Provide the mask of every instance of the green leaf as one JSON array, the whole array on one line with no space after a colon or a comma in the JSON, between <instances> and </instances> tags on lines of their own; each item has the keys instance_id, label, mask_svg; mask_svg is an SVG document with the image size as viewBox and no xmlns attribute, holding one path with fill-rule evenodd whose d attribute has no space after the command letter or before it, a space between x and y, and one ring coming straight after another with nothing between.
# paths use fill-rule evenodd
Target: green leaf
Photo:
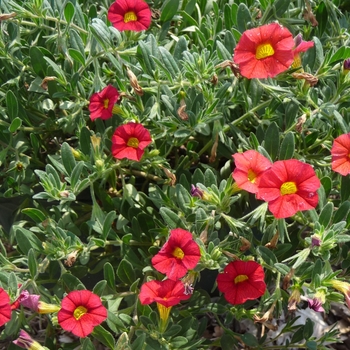
<instances>
[{"instance_id":1,"label":"green leaf","mask_svg":"<svg viewBox=\"0 0 350 350\"><path fill-rule=\"evenodd\" d=\"M231 60L232 58L232 53L229 52L226 48L221 42L217 40L216 42L217 50L218 57L222 60Z\"/></svg>"},{"instance_id":2,"label":"green leaf","mask_svg":"<svg viewBox=\"0 0 350 350\"><path fill-rule=\"evenodd\" d=\"M15 234L17 243L21 251L27 256L29 251L32 247L35 251L41 252L43 251L42 244L42 242L37 238L35 234L28 230L22 227L16 226L15 229Z\"/></svg>"},{"instance_id":3,"label":"green leaf","mask_svg":"<svg viewBox=\"0 0 350 350\"><path fill-rule=\"evenodd\" d=\"M81 338L82 344L82 350L94 350L96 349L91 340L89 339L91 338Z\"/></svg>"},{"instance_id":4,"label":"green leaf","mask_svg":"<svg viewBox=\"0 0 350 350\"><path fill-rule=\"evenodd\" d=\"M104 264L104 278L107 282L108 286L113 290L115 291L116 282L115 281L115 274L113 266L108 262Z\"/></svg>"},{"instance_id":5,"label":"green leaf","mask_svg":"<svg viewBox=\"0 0 350 350\"><path fill-rule=\"evenodd\" d=\"M293 158L295 147L295 143L294 136L293 132L288 132L282 142L281 145L279 157L279 160L285 160Z\"/></svg>"},{"instance_id":6,"label":"green leaf","mask_svg":"<svg viewBox=\"0 0 350 350\"><path fill-rule=\"evenodd\" d=\"M311 341L307 341L305 344L307 349L312 350L316 350L318 349L317 342L313 340Z\"/></svg>"},{"instance_id":7,"label":"green leaf","mask_svg":"<svg viewBox=\"0 0 350 350\"><path fill-rule=\"evenodd\" d=\"M73 275L69 273L63 273L61 276L61 278L65 285L69 292L70 291L71 291L79 289L83 289L85 288L83 284L78 278Z\"/></svg>"},{"instance_id":8,"label":"green leaf","mask_svg":"<svg viewBox=\"0 0 350 350\"><path fill-rule=\"evenodd\" d=\"M95 285L93 289L93 293L98 294L96 295L102 296L105 289L107 285L107 281L106 280L102 280L100 281Z\"/></svg>"},{"instance_id":9,"label":"green leaf","mask_svg":"<svg viewBox=\"0 0 350 350\"><path fill-rule=\"evenodd\" d=\"M107 26L101 19L97 18L93 18L90 27L91 32L93 36L104 49L106 50L111 47L110 32Z\"/></svg>"},{"instance_id":10,"label":"green leaf","mask_svg":"<svg viewBox=\"0 0 350 350\"><path fill-rule=\"evenodd\" d=\"M250 28L248 28L249 25L252 21L250 12L248 8L244 3L240 3L238 8L237 15L236 23L237 23L238 30L242 33L246 30Z\"/></svg>"},{"instance_id":11,"label":"green leaf","mask_svg":"<svg viewBox=\"0 0 350 350\"><path fill-rule=\"evenodd\" d=\"M344 118L343 117L338 111L334 110L334 112L333 110L334 116L341 129L343 133L348 133L350 130L350 129L347 123L344 122Z\"/></svg>"},{"instance_id":12,"label":"green leaf","mask_svg":"<svg viewBox=\"0 0 350 350\"><path fill-rule=\"evenodd\" d=\"M91 136L91 133L89 129L85 126L80 130L79 140L80 144L80 148L82 152L86 155L90 155Z\"/></svg>"},{"instance_id":13,"label":"green leaf","mask_svg":"<svg viewBox=\"0 0 350 350\"><path fill-rule=\"evenodd\" d=\"M6 94L6 105L7 113L9 117L13 122L18 115L18 102L16 97L14 93L10 90L8 90ZM17 129L16 125L20 122L17 121L13 127L11 123L11 125L9 129L12 132L16 131ZM19 127L21 124L21 123L17 126ZM11 130L14 128L15 128L13 131Z\"/></svg>"},{"instance_id":14,"label":"green leaf","mask_svg":"<svg viewBox=\"0 0 350 350\"><path fill-rule=\"evenodd\" d=\"M282 263L275 263L274 266L276 269L277 270L283 275L287 275L290 271L290 267Z\"/></svg>"},{"instance_id":15,"label":"green leaf","mask_svg":"<svg viewBox=\"0 0 350 350\"><path fill-rule=\"evenodd\" d=\"M73 173L72 172L76 165L76 162L74 157L70 146L68 143L64 142L61 147L61 159L64 166L69 176Z\"/></svg>"},{"instance_id":16,"label":"green leaf","mask_svg":"<svg viewBox=\"0 0 350 350\"><path fill-rule=\"evenodd\" d=\"M15 132L20 128L22 124L22 120L18 117L16 117L11 123L11 124L8 129L11 133Z\"/></svg>"},{"instance_id":17,"label":"green leaf","mask_svg":"<svg viewBox=\"0 0 350 350\"><path fill-rule=\"evenodd\" d=\"M141 333L143 334L138 335L135 340L132 344L131 346L132 350L144 350L144 346L146 338L146 333Z\"/></svg>"},{"instance_id":18,"label":"green leaf","mask_svg":"<svg viewBox=\"0 0 350 350\"><path fill-rule=\"evenodd\" d=\"M328 202L323 208L320 214L319 219L319 223L325 227L326 228L329 224L331 220L333 213L334 208L334 204L332 202Z\"/></svg>"},{"instance_id":19,"label":"green leaf","mask_svg":"<svg viewBox=\"0 0 350 350\"><path fill-rule=\"evenodd\" d=\"M349 200L350 194L350 177L348 176L342 176L341 178L340 193L341 197L341 201L344 202L347 200Z\"/></svg>"},{"instance_id":20,"label":"green leaf","mask_svg":"<svg viewBox=\"0 0 350 350\"><path fill-rule=\"evenodd\" d=\"M265 263L271 267L272 267L278 262L276 257L273 252L266 247L262 246L257 247L257 251L258 253L265 262Z\"/></svg>"},{"instance_id":21,"label":"green leaf","mask_svg":"<svg viewBox=\"0 0 350 350\"><path fill-rule=\"evenodd\" d=\"M95 327L92 333L93 336L103 344L109 347L109 349L115 349L115 342L114 338L110 332L109 332L100 325L99 325Z\"/></svg>"},{"instance_id":22,"label":"green leaf","mask_svg":"<svg viewBox=\"0 0 350 350\"><path fill-rule=\"evenodd\" d=\"M276 11L276 16L279 17L283 16L288 9L289 6L291 2L291 0L276 0L273 5Z\"/></svg>"},{"instance_id":23,"label":"green leaf","mask_svg":"<svg viewBox=\"0 0 350 350\"><path fill-rule=\"evenodd\" d=\"M258 341L255 336L250 333L246 333L242 335L241 334L241 338L244 343L245 344L250 347L257 347L259 345Z\"/></svg>"},{"instance_id":24,"label":"green leaf","mask_svg":"<svg viewBox=\"0 0 350 350\"><path fill-rule=\"evenodd\" d=\"M205 172L204 175L204 185L207 187L209 187L213 185L217 185L217 178L213 171L212 170L208 168Z\"/></svg>"},{"instance_id":25,"label":"green leaf","mask_svg":"<svg viewBox=\"0 0 350 350\"><path fill-rule=\"evenodd\" d=\"M337 50L331 57L329 63L330 64L334 63L337 61L341 61L346 59L350 57L350 47L344 46L343 46Z\"/></svg>"},{"instance_id":26,"label":"green leaf","mask_svg":"<svg viewBox=\"0 0 350 350\"><path fill-rule=\"evenodd\" d=\"M161 58L162 61L167 70L169 71L173 78L175 78L179 75L179 71L180 72L176 62L173 57L169 52L168 50L167 50L163 47L159 47L159 50Z\"/></svg>"},{"instance_id":27,"label":"green leaf","mask_svg":"<svg viewBox=\"0 0 350 350\"><path fill-rule=\"evenodd\" d=\"M85 66L85 58L81 53L81 52L75 49L71 48L67 50L69 54L72 58L75 61L79 64L83 66Z\"/></svg>"},{"instance_id":28,"label":"green leaf","mask_svg":"<svg viewBox=\"0 0 350 350\"><path fill-rule=\"evenodd\" d=\"M73 18L75 13L75 9L72 3L70 2L69 1L65 7L64 12L64 14L65 18L68 24L72 21Z\"/></svg>"},{"instance_id":29,"label":"green leaf","mask_svg":"<svg viewBox=\"0 0 350 350\"><path fill-rule=\"evenodd\" d=\"M171 339L171 345L176 349L181 349L184 345L188 343L188 341L185 337L179 336L176 337Z\"/></svg>"},{"instance_id":30,"label":"green leaf","mask_svg":"<svg viewBox=\"0 0 350 350\"><path fill-rule=\"evenodd\" d=\"M279 150L279 132L277 124L273 121L269 126L266 132L264 140L264 147L270 156L272 160L275 160Z\"/></svg>"},{"instance_id":31,"label":"green leaf","mask_svg":"<svg viewBox=\"0 0 350 350\"><path fill-rule=\"evenodd\" d=\"M28 265L31 277L34 280L38 272L38 265L37 261L33 248L30 248L28 252Z\"/></svg>"},{"instance_id":32,"label":"green leaf","mask_svg":"<svg viewBox=\"0 0 350 350\"><path fill-rule=\"evenodd\" d=\"M350 201L347 201L343 202L335 213L333 221L335 223L337 223L343 220L347 220L350 209Z\"/></svg>"},{"instance_id":33,"label":"green leaf","mask_svg":"<svg viewBox=\"0 0 350 350\"><path fill-rule=\"evenodd\" d=\"M163 5L161 9L161 12L160 21L164 22L169 21L173 18L177 11L178 10L180 1L178 0L166 0Z\"/></svg>"},{"instance_id":34,"label":"green leaf","mask_svg":"<svg viewBox=\"0 0 350 350\"><path fill-rule=\"evenodd\" d=\"M117 217L116 212L114 211L110 211L106 216L104 220L103 227L102 235L102 239L107 239L109 233L111 229L111 227L114 221Z\"/></svg>"},{"instance_id":35,"label":"green leaf","mask_svg":"<svg viewBox=\"0 0 350 350\"><path fill-rule=\"evenodd\" d=\"M44 78L47 74L46 75L47 69L47 62L45 61L43 52L39 49L39 47L32 45L34 46L31 46L29 51L29 55L31 59L31 66L36 74L42 78Z\"/></svg>"},{"instance_id":36,"label":"green leaf","mask_svg":"<svg viewBox=\"0 0 350 350\"><path fill-rule=\"evenodd\" d=\"M184 224L178 214L175 213L169 209L165 207L161 207L159 211L162 217L167 225L170 229L181 228L186 229L185 225Z\"/></svg>"},{"instance_id":37,"label":"green leaf","mask_svg":"<svg viewBox=\"0 0 350 350\"><path fill-rule=\"evenodd\" d=\"M125 332L123 332L119 337L116 345L115 350L131 350L128 334Z\"/></svg>"},{"instance_id":38,"label":"green leaf","mask_svg":"<svg viewBox=\"0 0 350 350\"><path fill-rule=\"evenodd\" d=\"M128 285L130 285L135 281L136 277L133 265L128 261L129 260L124 259L119 263L119 265L117 269L117 275L119 279L123 282Z\"/></svg>"},{"instance_id":39,"label":"green leaf","mask_svg":"<svg viewBox=\"0 0 350 350\"><path fill-rule=\"evenodd\" d=\"M78 183L80 179L81 174L84 167L84 162L81 161L77 163L72 172L70 179L70 183L73 189L75 189L75 188Z\"/></svg>"},{"instance_id":40,"label":"green leaf","mask_svg":"<svg viewBox=\"0 0 350 350\"><path fill-rule=\"evenodd\" d=\"M307 319L303 328L303 333L304 339L308 339L312 336L313 332L314 323L310 320L312 319L307 318Z\"/></svg>"}]
</instances>

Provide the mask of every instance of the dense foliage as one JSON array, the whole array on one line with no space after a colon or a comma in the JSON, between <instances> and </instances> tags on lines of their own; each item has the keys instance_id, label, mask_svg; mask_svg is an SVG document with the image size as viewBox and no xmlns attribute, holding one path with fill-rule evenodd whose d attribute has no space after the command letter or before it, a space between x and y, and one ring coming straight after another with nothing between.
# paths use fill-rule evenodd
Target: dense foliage
<instances>
[{"instance_id":1,"label":"dense foliage","mask_svg":"<svg viewBox=\"0 0 350 350\"><path fill-rule=\"evenodd\" d=\"M350 151L333 140L350 132L350 76L344 60L350 57L349 16L346 0L160 0L146 1L151 9L151 23L148 29L118 30L108 19L119 20L108 13L113 1L27 0L26 1L0 0L0 339L8 350L32 346L30 338L49 349L96 349L102 343L107 349L207 349L219 345L223 349L327 349L327 344L338 342L336 329L314 336L312 319L296 326L296 310L310 307L309 314L323 310L327 314L332 302L350 304L350 170L344 173L331 164L338 157L347 165ZM300 53L301 65L291 66L293 53L288 56L288 67L265 78L240 74L239 64L231 57L247 46L237 46L246 31L277 22L289 41L301 34L304 41L314 43ZM271 164L262 176L264 190L242 191L231 175L238 168L239 154L253 149ZM304 186L304 210L299 202L287 212L285 202L273 202L271 178L295 168L295 178L282 175L282 183L299 186L300 175L311 174L311 187ZM40 296L42 303L61 305L60 311L45 309L43 316L37 298L33 302L31 295ZM232 296L225 273L230 273L235 284L242 283L238 295ZM281 198L295 192L294 187L281 187ZM92 313L87 330L79 316ZM170 297L170 294L158 294L158 287L171 294L173 304L161 301ZM184 232L184 246L172 232ZM257 286L257 292L250 294L250 287ZM74 332L75 323L83 328ZM216 326L216 334L207 330Z\"/></svg>"}]
</instances>

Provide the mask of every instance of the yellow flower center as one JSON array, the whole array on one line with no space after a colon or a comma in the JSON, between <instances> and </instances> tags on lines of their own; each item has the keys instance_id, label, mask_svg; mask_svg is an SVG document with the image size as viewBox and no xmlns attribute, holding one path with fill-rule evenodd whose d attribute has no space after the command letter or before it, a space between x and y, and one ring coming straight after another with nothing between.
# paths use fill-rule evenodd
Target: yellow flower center
<instances>
[{"instance_id":1,"label":"yellow flower center","mask_svg":"<svg viewBox=\"0 0 350 350\"><path fill-rule=\"evenodd\" d=\"M257 60L263 59L267 57L273 56L275 52L274 51L273 47L269 43L265 43L260 45L259 45L256 50L256 59L259 59Z\"/></svg>"},{"instance_id":2,"label":"yellow flower center","mask_svg":"<svg viewBox=\"0 0 350 350\"><path fill-rule=\"evenodd\" d=\"M246 280L248 280L248 276L246 275L238 275L236 278L235 276L234 283L237 284Z\"/></svg>"},{"instance_id":3,"label":"yellow flower center","mask_svg":"<svg viewBox=\"0 0 350 350\"><path fill-rule=\"evenodd\" d=\"M87 313L88 310L83 306L78 306L80 307L77 307L74 311L73 315L76 320L79 320L83 315Z\"/></svg>"},{"instance_id":4,"label":"yellow flower center","mask_svg":"<svg viewBox=\"0 0 350 350\"><path fill-rule=\"evenodd\" d=\"M185 255L182 249L178 247L176 247L172 254L173 254L173 256L179 259L183 259L184 255Z\"/></svg>"},{"instance_id":5,"label":"yellow flower center","mask_svg":"<svg viewBox=\"0 0 350 350\"><path fill-rule=\"evenodd\" d=\"M132 11L128 11L130 12L126 12L124 16L124 23L127 23L131 21L137 21L137 15Z\"/></svg>"},{"instance_id":6,"label":"yellow flower center","mask_svg":"<svg viewBox=\"0 0 350 350\"><path fill-rule=\"evenodd\" d=\"M255 183L256 178L257 176L254 171L253 172L250 168L248 171L248 180L253 183Z\"/></svg>"},{"instance_id":7,"label":"yellow flower center","mask_svg":"<svg viewBox=\"0 0 350 350\"><path fill-rule=\"evenodd\" d=\"M127 146L135 148L138 148L139 144L139 140L137 138L133 137L132 137L128 140L127 145Z\"/></svg>"},{"instance_id":8,"label":"yellow flower center","mask_svg":"<svg viewBox=\"0 0 350 350\"><path fill-rule=\"evenodd\" d=\"M109 99L104 99L103 104L104 104L104 108L107 109L109 105Z\"/></svg>"},{"instance_id":9,"label":"yellow flower center","mask_svg":"<svg viewBox=\"0 0 350 350\"><path fill-rule=\"evenodd\" d=\"M292 64L292 68L298 68L302 66L301 58L299 54L297 54L294 56L294 60Z\"/></svg>"},{"instance_id":10,"label":"yellow flower center","mask_svg":"<svg viewBox=\"0 0 350 350\"><path fill-rule=\"evenodd\" d=\"M297 187L295 183L293 182L284 182L280 188L280 192L282 196L284 195L293 194L297 192Z\"/></svg>"}]
</instances>

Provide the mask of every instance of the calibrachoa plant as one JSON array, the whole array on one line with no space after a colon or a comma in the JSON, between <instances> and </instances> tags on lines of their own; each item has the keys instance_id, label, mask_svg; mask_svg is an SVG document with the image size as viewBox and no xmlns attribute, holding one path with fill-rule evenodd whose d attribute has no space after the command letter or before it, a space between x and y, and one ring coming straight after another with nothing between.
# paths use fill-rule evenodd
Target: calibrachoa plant
<instances>
[{"instance_id":1,"label":"calibrachoa plant","mask_svg":"<svg viewBox=\"0 0 350 350\"><path fill-rule=\"evenodd\" d=\"M301 1L111 0L99 2L89 1L1 0L0 5L0 301L0 342L5 349L166 349L334 349L342 345L339 327L349 321L338 311L350 307L350 176L350 70L349 5L343 0Z\"/></svg>"}]
</instances>

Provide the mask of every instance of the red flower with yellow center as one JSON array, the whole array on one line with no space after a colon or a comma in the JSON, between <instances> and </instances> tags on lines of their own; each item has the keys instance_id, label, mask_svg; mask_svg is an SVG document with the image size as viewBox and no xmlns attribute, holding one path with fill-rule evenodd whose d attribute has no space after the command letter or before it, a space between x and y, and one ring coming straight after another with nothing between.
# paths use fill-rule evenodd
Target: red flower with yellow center
<instances>
[{"instance_id":1,"label":"red flower with yellow center","mask_svg":"<svg viewBox=\"0 0 350 350\"><path fill-rule=\"evenodd\" d=\"M344 134L338 137L334 140L333 145L331 150L332 158L332 170L339 173L344 176L350 174L350 133Z\"/></svg>"},{"instance_id":2,"label":"red flower with yellow center","mask_svg":"<svg viewBox=\"0 0 350 350\"><path fill-rule=\"evenodd\" d=\"M116 28L120 31L130 30L131 31L142 31L148 29L151 23L151 11L148 5L145 1L141 0L118 0L109 7L108 13L108 19L112 24Z\"/></svg>"},{"instance_id":3,"label":"red flower with yellow center","mask_svg":"<svg viewBox=\"0 0 350 350\"><path fill-rule=\"evenodd\" d=\"M261 265L253 261L244 261L238 260L229 263L225 268L223 272L218 275L217 280L218 289L223 293L226 300L233 305L243 304L245 301L257 299L265 293L266 287L264 280L265 275Z\"/></svg>"},{"instance_id":4,"label":"red flower with yellow center","mask_svg":"<svg viewBox=\"0 0 350 350\"><path fill-rule=\"evenodd\" d=\"M200 259L200 250L198 244L194 241L191 233L183 229L180 228L171 230L170 236L167 242L163 246L161 250L152 258L152 263L155 269L164 274L171 280L177 280L185 276L188 271L195 268Z\"/></svg>"},{"instance_id":5,"label":"red flower with yellow center","mask_svg":"<svg viewBox=\"0 0 350 350\"><path fill-rule=\"evenodd\" d=\"M258 189L257 184L262 173L271 167L272 163L265 157L258 152L254 150L250 150L243 153L237 153L233 155L236 167L233 172L232 175L238 187L252 193L256 193Z\"/></svg>"},{"instance_id":6,"label":"red flower with yellow center","mask_svg":"<svg viewBox=\"0 0 350 350\"><path fill-rule=\"evenodd\" d=\"M111 85L109 85L100 92L95 93L91 96L90 101L89 107L90 115L90 119L93 120L100 118L104 120L111 118L113 114L113 108L119 97L119 94L117 89Z\"/></svg>"},{"instance_id":7,"label":"red flower with yellow center","mask_svg":"<svg viewBox=\"0 0 350 350\"><path fill-rule=\"evenodd\" d=\"M11 311L10 298L7 293L4 289L0 288L0 326L1 326L8 322L11 318Z\"/></svg>"},{"instance_id":8,"label":"red flower with yellow center","mask_svg":"<svg viewBox=\"0 0 350 350\"><path fill-rule=\"evenodd\" d=\"M264 78L273 77L282 72L286 71L293 62L294 58L293 52L294 42L292 35L289 30L276 23L272 23L245 31L242 35L234 51L234 55L233 59L235 63L239 65L241 75L249 79L256 78Z\"/></svg>"},{"instance_id":9,"label":"red flower with yellow center","mask_svg":"<svg viewBox=\"0 0 350 350\"><path fill-rule=\"evenodd\" d=\"M139 161L144 153L144 149L152 142L150 132L139 123L134 123L130 122L130 123L118 127L115 131L112 137L112 153L115 158L120 159L126 158L132 160Z\"/></svg>"},{"instance_id":10,"label":"red flower with yellow center","mask_svg":"<svg viewBox=\"0 0 350 350\"><path fill-rule=\"evenodd\" d=\"M190 298L192 294L185 294L185 287L183 283L178 280L176 281L167 279L163 281L156 281L156 280L144 283L141 288L139 296L141 304L146 305L156 302L160 317L161 321L161 331L165 330L172 306L179 304L181 300L186 300Z\"/></svg>"},{"instance_id":11,"label":"red flower with yellow center","mask_svg":"<svg viewBox=\"0 0 350 350\"><path fill-rule=\"evenodd\" d=\"M61 309L58 313L58 322L63 329L70 332L79 337L85 337L93 331L94 327L102 323L107 317L107 309L103 306L99 296L87 290L71 291L62 301L61 305Z\"/></svg>"},{"instance_id":12,"label":"red flower with yellow center","mask_svg":"<svg viewBox=\"0 0 350 350\"><path fill-rule=\"evenodd\" d=\"M309 210L315 208L318 203L318 196L317 191L320 186L320 180L318 179L314 170L310 165L294 159L273 162L273 166L261 175L258 186L257 198L267 201L269 209L276 218L286 218L295 214L299 211Z\"/></svg>"}]
</instances>

